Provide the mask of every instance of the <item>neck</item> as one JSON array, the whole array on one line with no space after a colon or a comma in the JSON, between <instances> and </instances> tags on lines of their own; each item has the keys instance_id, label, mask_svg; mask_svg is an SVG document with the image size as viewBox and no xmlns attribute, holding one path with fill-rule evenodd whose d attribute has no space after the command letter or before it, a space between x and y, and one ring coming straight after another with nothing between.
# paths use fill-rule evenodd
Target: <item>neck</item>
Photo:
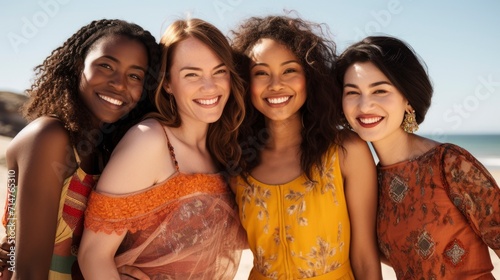
<instances>
[{"instance_id":1,"label":"neck","mask_svg":"<svg viewBox=\"0 0 500 280\"><path fill-rule=\"evenodd\" d=\"M288 150L292 147L299 148L302 141L302 137L301 133L302 127L301 114L297 114L287 119L280 121L275 121L266 119L266 127L269 131L270 137L266 145L266 149L275 150Z\"/></svg>"},{"instance_id":2,"label":"neck","mask_svg":"<svg viewBox=\"0 0 500 280\"><path fill-rule=\"evenodd\" d=\"M169 128L174 137L180 141L188 146L202 150L205 150L206 146L206 141L208 129L208 124L194 125L187 125L183 123L180 127L175 127L177 128L171 127Z\"/></svg>"},{"instance_id":3,"label":"neck","mask_svg":"<svg viewBox=\"0 0 500 280\"><path fill-rule=\"evenodd\" d=\"M385 166L411 159L410 158L410 153L412 145L413 139L412 135L407 133L402 130L398 130L391 135L385 138L375 142L371 142L373 146L382 166Z\"/></svg>"},{"instance_id":4,"label":"neck","mask_svg":"<svg viewBox=\"0 0 500 280\"><path fill-rule=\"evenodd\" d=\"M385 166L413 159L420 156L439 144L439 143L430 139L424 138L415 134L410 134L400 130L385 138L376 142L372 142L373 146L382 166Z\"/></svg>"}]
</instances>

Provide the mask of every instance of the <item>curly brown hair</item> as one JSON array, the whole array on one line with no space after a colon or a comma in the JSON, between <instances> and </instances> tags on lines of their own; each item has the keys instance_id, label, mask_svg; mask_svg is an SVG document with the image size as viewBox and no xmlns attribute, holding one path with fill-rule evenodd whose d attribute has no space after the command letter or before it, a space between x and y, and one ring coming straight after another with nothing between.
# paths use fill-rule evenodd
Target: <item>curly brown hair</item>
<instances>
[{"instance_id":1,"label":"curly brown hair","mask_svg":"<svg viewBox=\"0 0 500 280\"><path fill-rule=\"evenodd\" d=\"M27 91L29 99L22 109L25 118L30 121L42 116L52 115L57 117L68 131L71 143L76 146L78 142L86 138L93 137L104 141L93 139L89 141L96 146L108 145L108 148L112 149L130 126L141 118L147 112L152 110L151 92L157 87L158 81L160 49L154 37L147 31L138 25L121 20L102 19L93 21L87 25L82 27L46 58L43 63L35 67L35 81ZM124 36L143 44L148 53L148 70L145 78L142 96L136 107L126 116L113 124L104 124L100 129L98 136L91 136L97 130L90 122L89 111L82 101L79 96L79 84L84 65L84 61L88 52L100 38L115 35ZM103 134L108 134L103 138Z\"/></svg>"},{"instance_id":2,"label":"curly brown hair","mask_svg":"<svg viewBox=\"0 0 500 280\"><path fill-rule=\"evenodd\" d=\"M224 108L221 118L215 122L210 124L208 130L206 144L211 155L216 161L218 168L222 170L230 170L240 158L241 154L241 150L238 144L238 129L244 118L245 112L244 97L243 99L244 89L243 81L236 71L232 50L228 41L221 31L211 24L201 19L193 18L186 20L178 20L172 23L164 33L160 41L162 49L161 80L169 79L169 73L174 53L177 46L180 42L189 38L196 38L209 47L221 60L227 68L230 74L230 96ZM155 94L155 103L158 113L151 115L167 126L174 127L180 127L182 122L175 106L170 106L171 102L175 105L175 100L171 95L166 93L161 84L160 84Z\"/></svg>"},{"instance_id":3,"label":"curly brown hair","mask_svg":"<svg viewBox=\"0 0 500 280\"><path fill-rule=\"evenodd\" d=\"M304 20L298 17L282 16L267 16L265 17L252 17L246 20L236 29L231 31L233 48L239 58L238 69L246 81L250 81L249 70L249 56L255 44L264 38L275 40L288 48L299 60L305 72L307 95L306 101L300 110L303 121L301 152L301 168L310 179L313 166L321 167L322 157L331 145L341 145L340 122L338 116L338 107L334 100L334 91L339 89L334 87L333 78L329 75L336 60L336 45L330 38L328 27ZM245 100L247 115L240 129L239 141L243 151L240 169L245 177L260 163L260 151L269 137L268 131L266 131L264 115L254 108L250 98L250 94L246 94Z\"/></svg>"}]
</instances>

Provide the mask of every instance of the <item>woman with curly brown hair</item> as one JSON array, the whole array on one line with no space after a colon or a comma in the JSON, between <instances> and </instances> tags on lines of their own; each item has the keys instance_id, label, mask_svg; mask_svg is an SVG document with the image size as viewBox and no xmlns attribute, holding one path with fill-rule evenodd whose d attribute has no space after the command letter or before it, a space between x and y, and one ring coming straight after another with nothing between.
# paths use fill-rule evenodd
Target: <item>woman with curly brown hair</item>
<instances>
[{"instance_id":1,"label":"woman with curly brown hair","mask_svg":"<svg viewBox=\"0 0 500 280\"><path fill-rule=\"evenodd\" d=\"M95 20L74 33L62 46L55 49L36 69L36 80L28 91L29 100L24 109L24 115L30 122L11 142L6 153L8 170L14 175L10 180L4 223L7 229L7 249L15 256L9 258L14 279L69 279L77 277L79 271L76 256L83 229L83 216L89 193L93 189L111 151L124 130L153 108L147 94L156 87L160 49L153 36L138 25L120 20Z\"/></svg>"},{"instance_id":2,"label":"woman with curly brown hair","mask_svg":"<svg viewBox=\"0 0 500 280\"><path fill-rule=\"evenodd\" d=\"M241 222L246 231L250 248L254 256L254 265L249 279L372 279L381 279L381 269L376 246L375 221L377 188L374 162L366 143L351 132L339 130L338 106L334 101L334 87L330 72L335 59L335 45L322 30L321 25L286 16L252 17L245 21L234 31L233 48L242 58L241 68L249 82L249 93L246 97L247 116L243 123L239 140L242 148L241 174L236 177L231 185L236 194Z\"/></svg>"},{"instance_id":3,"label":"woman with curly brown hair","mask_svg":"<svg viewBox=\"0 0 500 280\"><path fill-rule=\"evenodd\" d=\"M96 191L91 194L85 217L85 226L79 258L84 276L89 279L120 279L115 267L126 265L138 267L153 279L234 279L245 240L238 218L233 195L221 171L239 159L241 153L237 141L237 130L244 117L243 90L242 82L235 70L231 48L225 36L214 26L200 19L177 20L167 28L160 42L163 48L162 65L162 84L155 94L155 103L159 112L130 129L118 145L97 186Z\"/></svg>"}]
</instances>

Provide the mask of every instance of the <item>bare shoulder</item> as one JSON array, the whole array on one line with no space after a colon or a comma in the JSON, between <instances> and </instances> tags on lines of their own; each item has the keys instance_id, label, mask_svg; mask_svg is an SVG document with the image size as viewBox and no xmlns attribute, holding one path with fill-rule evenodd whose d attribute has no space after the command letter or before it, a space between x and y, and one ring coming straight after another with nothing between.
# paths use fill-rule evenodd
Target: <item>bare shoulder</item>
<instances>
[{"instance_id":1,"label":"bare shoulder","mask_svg":"<svg viewBox=\"0 0 500 280\"><path fill-rule=\"evenodd\" d=\"M345 175L349 173L354 173L361 168L374 168L374 160L370 150L368 144L363 140L355 133L351 131L345 131L342 139L342 149L340 149L339 155L342 173Z\"/></svg>"},{"instance_id":2,"label":"bare shoulder","mask_svg":"<svg viewBox=\"0 0 500 280\"><path fill-rule=\"evenodd\" d=\"M151 186L164 180L174 172L174 168L171 162L163 126L157 120L147 119L137 124L130 128L114 150L111 157L100 178L97 186L97 190L107 193L120 194L135 192Z\"/></svg>"},{"instance_id":3,"label":"bare shoulder","mask_svg":"<svg viewBox=\"0 0 500 280\"><path fill-rule=\"evenodd\" d=\"M62 149L66 150L66 148L70 143L68 131L65 129L63 124L58 120L56 118L43 116L31 122L18 133L12 140L7 148L7 157L10 158L16 157L24 152L33 152L33 150L41 150L50 153L54 152L57 150Z\"/></svg>"},{"instance_id":4,"label":"bare shoulder","mask_svg":"<svg viewBox=\"0 0 500 280\"><path fill-rule=\"evenodd\" d=\"M351 131L346 130L341 133L343 133L342 142L341 144L344 149L342 149L343 156L347 156L347 154L352 153L367 153L365 152L370 150L367 143L359 137L356 133Z\"/></svg>"}]
</instances>

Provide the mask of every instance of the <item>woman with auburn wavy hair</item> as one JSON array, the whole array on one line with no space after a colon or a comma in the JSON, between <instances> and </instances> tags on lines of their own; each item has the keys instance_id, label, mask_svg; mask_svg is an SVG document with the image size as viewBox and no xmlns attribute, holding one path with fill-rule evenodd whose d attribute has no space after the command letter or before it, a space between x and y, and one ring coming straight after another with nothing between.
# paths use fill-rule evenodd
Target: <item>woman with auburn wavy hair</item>
<instances>
[{"instance_id":1,"label":"woman with auburn wavy hair","mask_svg":"<svg viewBox=\"0 0 500 280\"><path fill-rule=\"evenodd\" d=\"M234 68L231 48L224 36L216 27L200 19L177 20L168 27L161 40L163 49L162 64L162 84L156 92L155 101L158 111L128 131L117 147L97 186L96 192L91 193L79 258L84 276L89 279L120 279L115 267L127 265L138 267L150 277L156 279L233 279L237 269L242 249L246 242L242 233L233 196L221 171L239 159L241 153L237 141L237 130L244 117L243 85Z\"/></svg>"}]
</instances>

